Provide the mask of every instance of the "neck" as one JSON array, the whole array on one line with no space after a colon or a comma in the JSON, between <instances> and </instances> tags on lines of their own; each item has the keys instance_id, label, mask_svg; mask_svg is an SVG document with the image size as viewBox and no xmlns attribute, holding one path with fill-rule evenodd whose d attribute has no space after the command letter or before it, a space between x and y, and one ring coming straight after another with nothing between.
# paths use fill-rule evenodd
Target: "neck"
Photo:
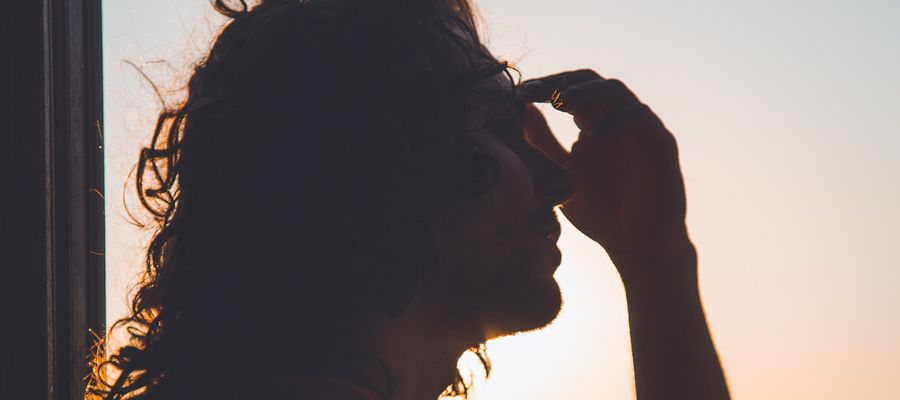
<instances>
[{"instance_id":1,"label":"neck","mask_svg":"<svg viewBox=\"0 0 900 400\"><path fill-rule=\"evenodd\" d=\"M374 325L374 340L372 344L373 355L384 363L389 381L387 385L390 400L412 400L435 399L457 378L457 361L467 349L478 345L484 339L475 329L463 334L457 330L431 318L432 313L411 311L395 319L378 318Z\"/></svg>"},{"instance_id":2,"label":"neck","mask_svg":"<svg viewBox=\"0 0 900 400\"><path fill-rule=\"evenodd\" d=\"M287 372L267 371L262 375L263 379L285 380L290 381L290 374L330 377L368 388L388 400L436 400L445 389L454 382L457 376L457 361L465 351L482 343L485 339L480 329L459 330L460 324L450 324L433 318L438 313L413 311L393 319L377 316L371 318L368 332L365 339L359 337L345 341L356 345L329 352L329 357L311 357L304 364L302 360L293 362L293 372Z\"/></svg>"}]
</instances>

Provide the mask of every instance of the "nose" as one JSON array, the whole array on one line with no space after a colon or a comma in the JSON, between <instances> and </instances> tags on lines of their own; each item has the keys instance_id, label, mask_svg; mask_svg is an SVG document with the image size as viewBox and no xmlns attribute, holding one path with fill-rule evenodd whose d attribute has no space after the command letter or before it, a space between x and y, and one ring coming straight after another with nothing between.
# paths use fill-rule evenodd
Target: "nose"
<instances>
[{"instance_id":1,"label":"nose","mask_svg":"<svg viewBox=\"0 0 900 400\"><path fill-rule=\"evenodd\" d=\"M573 174L564 166L546 156L540 153L541 167L536 177L535 187L539 198L546 204L553 206L561 204L573 196L576 190L576 182Z\"/></svg>"}]
</instances>

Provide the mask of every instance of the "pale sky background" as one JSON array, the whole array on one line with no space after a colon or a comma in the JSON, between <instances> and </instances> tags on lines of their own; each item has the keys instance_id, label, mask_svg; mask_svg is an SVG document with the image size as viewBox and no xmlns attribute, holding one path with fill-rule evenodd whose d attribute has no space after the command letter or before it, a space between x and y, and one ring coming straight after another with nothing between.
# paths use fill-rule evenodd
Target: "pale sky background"
<instances>
[{"instance_id":1,"label":"pale sky background","mask_svg":"<svg viewBox=\"0 0 900 400\"><path fill-rule=\"evenodd\" d=\"M494 53L515 61L526 78L585 66L624 81L656 111L678 138L688 195L689 228L700 255L701 288L709 322L735 399L787 400L900 399L900 153L900 1L691 1L483 0L478 3L489 29L484 33ZM125 315L125 288L139 268L147 236L127 224L121 196L127 173L137 159L138 145L147 139L159 108L150 89L123 60L145 66L151 77L170 90L185 82L188 65L204 53L221 20L205 0L106 0L104 4L104 42L108 300L108 321ZM490 342L488 347L495 369L490 379L477 385L472 400L629 399L634 397L623 288L602 249L563 221L563 263L556 274L566 302L558 321L545 330ZM551 114L551 123L567 146L577 133L564 114ZM134 203L133 185L125 198Z\"/></svg>"}]
</instances>

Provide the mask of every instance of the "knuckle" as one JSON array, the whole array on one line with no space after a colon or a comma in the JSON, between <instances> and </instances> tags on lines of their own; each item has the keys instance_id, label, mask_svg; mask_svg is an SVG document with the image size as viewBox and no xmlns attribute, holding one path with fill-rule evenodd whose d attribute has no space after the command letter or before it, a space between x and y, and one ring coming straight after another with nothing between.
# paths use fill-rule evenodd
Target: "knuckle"
<instances>
[{"instance_id":1,"label":"knuckle","mask_svg":"<svg viewBox=\"0 0 900 400\"><path fill-rule=\"evenodd\" d=\"M654 115L652 110L647 104L643 103L635 103L631 108L631 112L639 116L645 116L643 117Z\"/></svg>"},{"instance_id":2,"label":"knuckle","mask_svg":"<svg viewBox=\"0 0 900 400\"><path fill-rule=\"evenodd\" d=\"M605 81L611 88L617 92L627 92L628 90L627 86L621 80L614 78L610 78Z\"/></svg>"},{"instance_id":3,"label":"knuckle","mask_svg":"<svg viewBox=\"0 0 900 400\"><path fill-rule=\"evenodd\" d=\"M573 74L580 76L597 79L601 77L598 73L592 69L588 69L586 68L584 69L580 69L573 71Z\"/></svg>"},{"instance_id":4,"label":"knuckle","mask_svg":"<svg viewBox=\"0 0 900 400\"><path fill-rule=\"evenodd\" d=\"M574 86L568 88L560 92L559 97L564 100L569 100L573 98L577 97L581 89L578 85L574 85Z\"/></svg>"}]
</instances>

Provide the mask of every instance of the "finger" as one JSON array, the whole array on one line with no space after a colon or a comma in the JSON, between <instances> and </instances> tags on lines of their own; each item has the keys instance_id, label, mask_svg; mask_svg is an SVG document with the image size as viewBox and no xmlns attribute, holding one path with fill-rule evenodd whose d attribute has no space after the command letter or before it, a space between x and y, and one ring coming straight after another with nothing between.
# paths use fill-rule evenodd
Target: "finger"
<instances>
[{"instance_id":1,"label":"finger","mask_svg":"<svg viewBox=\"0 0 900 400\"><path fill-rule=\"evenodd\" d=\"M553 160L561 165L565 165L569 154L558 141L553 134L542 113L534 104L530 102L526 104L526 111L524 121L524 127L526 140L531 144L540 150Z\"/></svg>"},{"instance_id":2,"label":"finger","mask_svg":"<svg viewBox=\"0 0 900 400\"><path fill-rule=\"evenodd\" d=\"M618 110L640 101L624 83L616 79L607 80L590 80L571 86L560 93L556 109L576 115L582 110L595 112L600 109L609 112Z\"/></svg>"},{"instance_id":3,"label":"finger","mask_svg":"<svg viewBox=\"0 0 900 400\"><path fill-rule=\"evenodd\" d=\"M587 69L579 70L565 72L525 81L521 85L525 99L531 102L548 102L553 100L555 96L570 86L583 82L591 80L603 79L599 74L592 70Z\"/></svg>"},{"instance_id":4,"label":"finger","mask_svg":"<svg viewBox=\"0 0 900 400\"><path fill-rule=\"evenodd\" d=\"M579 134L578 141L581 141L586 138L591 141L601 141L607 138L611 138L624 131L624 125L631 125L633 129L628 129L636 134L651 132L664 131L666 130L653 129L652 127L663 127L662 123L647 105L639 102L635 102L624 107L616 112L610 113L605 117L596 121L585 123L585 126Z\"/></svg>"}]
</instances>

